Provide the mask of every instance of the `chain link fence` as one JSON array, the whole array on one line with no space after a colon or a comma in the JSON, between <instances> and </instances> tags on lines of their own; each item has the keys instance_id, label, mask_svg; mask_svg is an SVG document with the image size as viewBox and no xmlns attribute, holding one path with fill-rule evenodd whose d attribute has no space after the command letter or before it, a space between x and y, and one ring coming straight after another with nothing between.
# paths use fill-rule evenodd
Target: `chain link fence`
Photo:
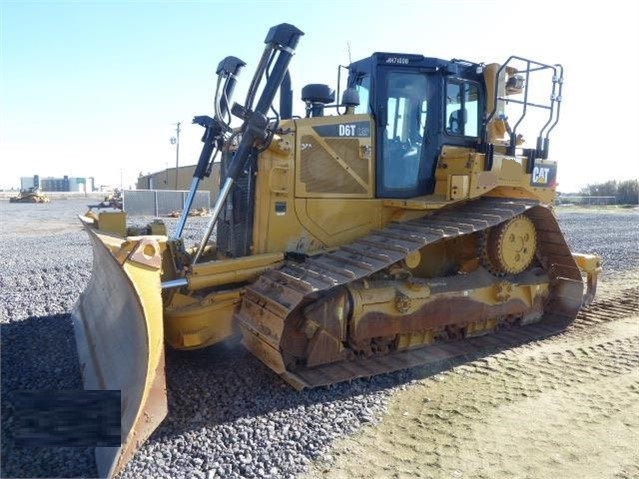
<instances>
[{"instance_id":1,"label":"chain link fence","mask_svg":"<svg viewBox=\"0 0 639 479\"><path fill-rule=\"evenodd\" d=\"M189 192L185 191L157 190L124 190L122 194L123 200L123 210L130 216L166 216L174 212L181 212ZM208 212L210 209L210 191L200 191L196 193L191 210L203 208Z\"/></svg>"}]
</instances>

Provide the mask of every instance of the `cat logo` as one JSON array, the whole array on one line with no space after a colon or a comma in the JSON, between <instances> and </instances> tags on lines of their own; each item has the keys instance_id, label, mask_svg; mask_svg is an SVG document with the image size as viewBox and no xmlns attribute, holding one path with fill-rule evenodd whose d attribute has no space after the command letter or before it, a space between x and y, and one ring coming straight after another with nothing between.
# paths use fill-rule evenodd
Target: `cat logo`
<instances>
[{"instance_id":1,"label":"cat logo","mask_svg":"<svg viewBox=\"0 0 639 479\"><path fill-rule=\"evenodd\" d=\"M542 167L534 167L532 174L532 179L533 183L538 184L548 184L550 168Z\"/></svg>"},{"instance_id":2,"label":"cat logo","mask_svg":"<svg viewBox=\"0 0 639 479\"><path fill-rule=\"evenodd\" d=\"M556 186L556 182L557 168L556 163L540 160L536 160L531 175L531 185L533 186L545 188L552 188Z\"/></svg>"}]
</instances>

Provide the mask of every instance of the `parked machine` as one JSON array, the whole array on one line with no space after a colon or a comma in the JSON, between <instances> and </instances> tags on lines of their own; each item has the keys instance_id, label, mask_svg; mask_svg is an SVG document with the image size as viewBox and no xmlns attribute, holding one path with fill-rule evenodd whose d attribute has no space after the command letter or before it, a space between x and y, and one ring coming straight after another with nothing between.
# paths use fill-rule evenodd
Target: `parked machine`
<instances>
[{"instance_id":1,"label":"parked machine","mask_svg":"<svg viewBox=\"0 0 639 479\"><path fill-rule=\"evenodd\" d=\"M74 311L77 343L86 389L121 389L123 442L120 448L97 448L98 465L102 475L117 473L167 414L163 348L193 349L212 345L241 334L246 347L283 379L297 389L325 385L435 361L457 344L457 355L472 338L562 317L567 325L594 295L601 260L596 256L572 254L550 208L555 196L557 161L549 158L549 138L559 119L563 81L563 67L512 56L503 65L436 59L414 54L378 53L345 67L347 83L339 104L331 87L314 83L301 89L306 115L294 118L288 66L303 32L285 23L269 30L266 45L243 105L230 103L244 61L229 56L218 65L218 86L213 117L199 116L193 120L204 127L203 148L184 209L173 235L115 236L91 218L83 218L94 249L94 272ZM222 166L220 192L199 245L185 245L182 236L197 187L219 158ZM239 128L231 128L231 115L243 121ZM279 91L279 109L273 100Z\"/></svg>"},{"instance_id":2,"label":"parked machine","mask_svg":"<svg viewBox=\"0 0 639 479\"><path fill-rule=\"evenodd\" d=\"M49 197L44 194L39 188L35 187L31 187L26 189L21 190L18 195L9 199L10 203L49 203L50 201Z\"/></svg>"},{"instance_id":3,"label":"parked machine","mask_svg":"<svg viewBox=\"0 0 639 479\"><path fill-rule=\"evenodd\" d=\"M103 201L97 204L93 205L89 205L90 209L96 208L94 209L112 208L122 210L123 208L123 198L122 191L117 188L112 192L105 196Z\"/></svg>"}]
</instances>

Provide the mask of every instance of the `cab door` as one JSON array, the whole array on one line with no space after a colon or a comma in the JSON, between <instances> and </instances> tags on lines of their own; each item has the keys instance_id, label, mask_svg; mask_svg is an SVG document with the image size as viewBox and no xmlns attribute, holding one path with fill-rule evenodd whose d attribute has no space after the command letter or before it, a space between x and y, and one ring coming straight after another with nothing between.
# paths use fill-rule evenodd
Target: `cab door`
<instances>
[{"instance_id":1,"label":"cab door","mask_svg":"<svg viewBox=\"0 0 639 479\"><path fill-rule=\"evenodd\" d=\"M425 143L428 139L427 130L435 115L435 110L429 84L430 80L428 73L415 69L391 67L387 68L382 67L377 70L376 110L377 118L377 180L376 185L377 197L388 198L407 198L427 194L432 175L425 166L424 155Z\"/></svg>"}]
</instances>

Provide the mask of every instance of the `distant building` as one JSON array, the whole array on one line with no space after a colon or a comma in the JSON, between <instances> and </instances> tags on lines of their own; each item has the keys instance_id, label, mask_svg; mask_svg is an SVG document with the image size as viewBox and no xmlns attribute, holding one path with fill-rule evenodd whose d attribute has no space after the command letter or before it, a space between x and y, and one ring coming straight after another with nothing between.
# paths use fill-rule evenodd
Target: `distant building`
<instances>
[{"instance_id":1,"label":"distant building","mask_svg":"<svg viewBox=\"0 0 639 479\"><path fill-rule=\"evenodd\" d=\"M20 188L22 190L28 190L31 188L35 188L39 187L39 175L33 175L35 176L27 177L21 177L20 180L21 185Z\"/></svg>"},{"instance_id":2,"label":"distant building","mask_svg":"<svg viewBox=\"0 0 639 479\"><path fill-rule=\"evenodd\" d=\"M145 175L140 175L137 181L136 187L140 190L176 190L176 168L172 168ZM216 199L219 189L220 163L214 163L211 175L201 181L198 190L207 190L211 192L211 198ZM195 165L185 166L177 168L177 190L189 190L192 182Z\"/></svg>"},{"instance_id":3,"label":"distant building","mask_svg":"<svg viewBox=\"0 0 639 479\"><path fill-rule=\"evenodd\" d=\"M70 177L66 175L61 178L47 177L43 178L38 175L33 175L32 177L20 177L21 190L27 190L30 188L39 188L44 191L53 192L91 192L96 191L95 184L95 177L90 177L86 178L82 177Z\"/></svg>"},{"instance_id":4,"label":"distant building","mask_svg":"<svg viewBox=\"0 0 639 479\"><path fill-rule=\"evenodd\" d=\"M61 178L48 177L39 179L41 189L46 192L87 192L87 182L86 178L80 177L70 177L66 175Z\"/></svg>"}]
</instances>

